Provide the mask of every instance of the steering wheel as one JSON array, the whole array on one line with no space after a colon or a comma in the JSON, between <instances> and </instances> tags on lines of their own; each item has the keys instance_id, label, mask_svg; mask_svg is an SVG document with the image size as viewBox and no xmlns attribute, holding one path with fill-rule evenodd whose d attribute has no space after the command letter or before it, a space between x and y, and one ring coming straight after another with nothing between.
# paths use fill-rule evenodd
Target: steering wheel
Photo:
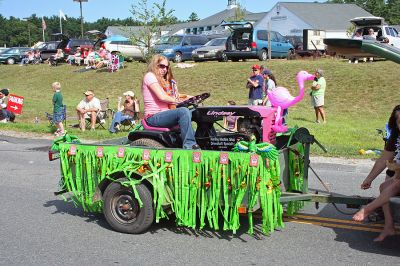
<instances>
[{"instance_id":1,"label":"steering wheel","mask_svg":"<svg viewBox=\"0 0 400 266\"><path fill-rule=\"evenodd\" d=\"M186 107L188 108L192 106L192 107L196 107L206 99L210 97L210 93L202 93L204 94L197 95L179 103L179 104L176 105L177 108L182 107Z\"/></svg>"}]
</instances>

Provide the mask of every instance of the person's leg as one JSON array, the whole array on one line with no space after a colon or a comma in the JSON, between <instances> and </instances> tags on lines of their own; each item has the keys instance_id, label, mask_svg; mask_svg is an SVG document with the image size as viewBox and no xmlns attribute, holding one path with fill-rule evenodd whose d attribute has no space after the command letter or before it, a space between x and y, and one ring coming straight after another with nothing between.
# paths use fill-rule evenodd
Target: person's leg
<instances>
[{"instance_id":1,"label":"person's leg","mask_svg":"<svg viewBox=\"0 0 400 266\"><path fill-rule=\"evenodd\" d=\"M114 133L116 132L116 125L121 123L122 112L118 111L119 112L116 112L111 123L109 130L109 132Z\"/></svg>"},{"instance_id":2,"label":"person's leg","mask_svg":"<svg viewBox=\"0 0 400 266\"><path fill-rule=\"evenodd\" d=\"M326 123L326 118L323 106L319 106L318 109L319 114L323 123Z\"/></svg>"},{"instance_id":3,"label":"person's leg","mask_svg":"<svg viewBox=\"0 0 400 266\"><path fill-rule=\"evenodd\" d=\"M385 221L388 213L389 218L391 218L390 208L388 203L390 198L400 193L400 180L396 179L390 179L383 182L380 186L380 195L373 201L367 205L359 211L353 216L353 220L359 221L363 221L366 217L376 209L382 206L385 216Z\"/></svg>"},{"instance_id":4,"label":"person's leg","mask_svg":"<svg viewBox=\"0 0 400 266\"><path fill-rule=\"evenodd\" d=\"M319 112L317 107L314 107L316 119L315 123L316 122L317 123L321 122L319 120Z\"/></svg>"},{"instance_id":5,"label":"person's leg","mask_svg":"<svg viewBox=\"0 0 400 266\"><path fill-rule=\"evenodd\" d=\"M90 113L91 121L91 129L95 129L96 121L97 114L96 112L92 112Z\"/></svg>"},{"instance_id":6,"label":"person's leg","mask_svg":"<svg viewBox=\"0 0 400 266\"><path fill-rule=\"evenodd\" d=\"M191 113L189 109L183 107L172 110L169 110L158 113L148 118L147 117L147 122L150 126L157 127L165 127L170 128L179 125L184 149L191 149L196 143L194 135L194 131L191 124Z\"/></svg>"},{"instance_id":7,"label":"person's leg","mask_svg":"<svg viewBox=\"0 0 400 266\"><path fill-rule=\"evenodd\" d=\"M85 131L86 127L84 114L83 114L78 111L77 110L77 115L79 123L79 128L82 130L80 131Z\"/></svg>"}]
</instances>

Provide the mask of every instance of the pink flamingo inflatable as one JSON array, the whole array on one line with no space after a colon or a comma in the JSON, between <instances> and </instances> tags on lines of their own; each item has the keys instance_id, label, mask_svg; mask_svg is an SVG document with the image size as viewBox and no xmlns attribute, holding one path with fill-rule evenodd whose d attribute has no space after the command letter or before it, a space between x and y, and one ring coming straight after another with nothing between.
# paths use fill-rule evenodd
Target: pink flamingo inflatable
<instances>
[{"instance_id":1,"label":"pink flamingo inflatable","mask_svg":"<svg viewBox=\"0 0 400 266\"><path fill-rule=\"evenodd\" d=\"M305 71L301 71L296 75L296 79L298 83L299 89L299 95L295 97L292 96L286 88L282 87L277 87L274 89L267 91L268 98L271 103L272 107L277 107L277 112L274 126L271 128L276 132L287 132L287 127L282 124L282 120L283 110L301 101L304 96L304 84L306 80L314 80L315 76Z\"/></svg>"}]
</instances>

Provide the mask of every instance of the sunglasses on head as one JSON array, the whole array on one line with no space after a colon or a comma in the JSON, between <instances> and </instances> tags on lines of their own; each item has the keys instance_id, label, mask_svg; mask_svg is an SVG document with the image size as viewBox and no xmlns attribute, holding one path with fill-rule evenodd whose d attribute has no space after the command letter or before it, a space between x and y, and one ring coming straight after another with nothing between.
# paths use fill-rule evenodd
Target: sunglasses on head
<instances>
[{"instance_id":1,"label":"sunglasses on head","mask_svg":"<svg viewBox=\"0 0 400 266\"><path fill-rule=\"evenodd\" d=\"M161 69L167 69L170 67L168 65L160 64L157 66Z\"/></svg>"}]
</instances>

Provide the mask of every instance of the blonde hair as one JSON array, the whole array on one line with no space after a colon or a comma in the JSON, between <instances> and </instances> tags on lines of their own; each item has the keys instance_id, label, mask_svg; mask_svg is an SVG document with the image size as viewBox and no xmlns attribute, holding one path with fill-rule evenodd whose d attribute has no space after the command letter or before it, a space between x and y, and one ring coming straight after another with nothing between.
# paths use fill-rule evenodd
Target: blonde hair
<instances>
[{"instance_id":1,"label":"blonde hair","mask_svg":"<svg viewBox=\"0 0 400 266\"><path fill-rule=\"evenodd\" d=\"M153 73L156 77L159 83L163 88L167 87L167 85L172 86L172 80L174 79L172 71L169 60L164 56L159 54L155 54L151 59L148 65L147 72L149 72ZM160 74L158 64L165 59L168 63L168 67L169 65L168 71L165 77L162 77Z\"/></svg>"},{"instance_id":2,"label":"blonde hair","mask_svg":"<svg viewBox=\"0 0 400 266\"><path fill-rule=\"evenodd\" d=\"M56 89L57 90L61 89L61 85L60 82L53 82L52 84L52 88Z\"/></svg>"}]
</instances>

